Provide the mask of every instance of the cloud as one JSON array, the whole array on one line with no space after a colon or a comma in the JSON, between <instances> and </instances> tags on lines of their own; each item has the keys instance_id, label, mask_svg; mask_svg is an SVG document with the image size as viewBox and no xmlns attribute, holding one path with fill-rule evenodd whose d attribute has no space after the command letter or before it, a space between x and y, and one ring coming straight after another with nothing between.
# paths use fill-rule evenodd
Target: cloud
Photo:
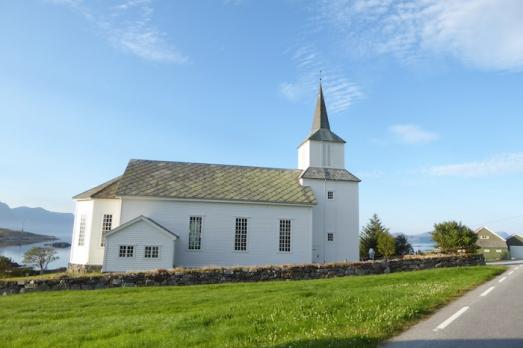
<instances>
[{"instance_id":1,"label":"cloud","mask_svg":"<svg viewBox=\"0 0 523 348\"><path fill-rule=\"evenodd\" d=\"M423 172L430 175L437 176L451 176L474 177L490 176L508 174L514 174L523 173L523 153L509 153L505 154L499 154L484 160L471 162L434 166L424 169Z\"/></svg>"},{"instance_id":2,"label":"cloud","mask_svg":"<svg viewBox=\"0 0 523 348\"><path fill-rule=\"evenodd\" d=\"M53 4L65 6L82 16L88 21L93 24L103 37L115 47L143 59L159 62L179 64L189 63L188 57L179 52L169 41L166 34L157 29L152 23L154 11L151 0L134 0L120 1L116 3L101 2L99 6L94 6L92 2L87 2L83 0L48 0Z\"/></svg>"},{"instance_id":3,"label":"cloud","mask_svg":"<svg viewBox=\"0 0 523 348\"><path fill-rule=\"evenodd\" d=\"M363 54L392 54L407 62L436 55L454 57L468 65L485 70L514 71L523 71L523 0L404 0L400 1L384 0L324 0L320 13L316 18L322 24L326 23L334 28L342 36L341 45Z\"/></svg>"},{"instance_id":4,"label":"cloud","mask_svg":"<svg viewBox=\"0 0 523 348\"><path fill-rule=\"evenodd\" d=\"M428 143L437 140L440 136L436 133L427 131L418 126L409 124L400 124L389 127L389 131L399 140L402 142L409 144Z\"/></svg>"},{"instance_id":5,"label":"cloud","mask_svg":"<svg viewBox=\"0 0 523 348\"><path fill-rule=\"evenodd\" d=\"M363 98L364 94L360 86L345 77L341 69L326 60L319 51L310 45L306 45L297 48L291 51L292 53L291 59L295 66L297 71L297 79L293 82L284 82L279 85L279 90L281 94L291 101L296 101L306 98L311 98L317 91L319 82L320 72L322 70L323 86L328 110L334 113L342 112L349 108L355 102Z\"/></svg>"}]
</instances>

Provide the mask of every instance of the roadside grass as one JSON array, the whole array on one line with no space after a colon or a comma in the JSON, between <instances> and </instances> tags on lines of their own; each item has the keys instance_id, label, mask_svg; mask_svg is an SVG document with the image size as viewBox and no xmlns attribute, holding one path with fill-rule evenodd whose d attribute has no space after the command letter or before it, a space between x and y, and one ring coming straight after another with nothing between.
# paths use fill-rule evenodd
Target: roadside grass
<instances>
[{"instance_id":1,"label":"roadside grass","mask_svg":"<svg viewBox=\"0 0 523 348\"><path fill-rule=\"evenodd\" d=\"M101 272L79 273L71 272L63 271L65 272L46 273L41 275L39 274L28 276L19 276L9 277L0 275L0 281L14 281L25 280L23 281L42 279L58 279L64 277L70 278L83 277L99 277L103 275Z\"/></svg>"},{"instance_id":2,"label":"roadside grass","mask_svg":"<svg viewBox=\"0 0 523 348\"><path fill-rule=\"evenodd\" d=\"M280 281L175 287L124 288L88 291L66 291L31 293L0 298L0 338L0 346L21 347L279 347L376 347L378 343L392 336L454 298L503 272L505 267L486 266L478 267L449 268L371 276L348 277L302 281Z\"/></svg>"}]
</instances>

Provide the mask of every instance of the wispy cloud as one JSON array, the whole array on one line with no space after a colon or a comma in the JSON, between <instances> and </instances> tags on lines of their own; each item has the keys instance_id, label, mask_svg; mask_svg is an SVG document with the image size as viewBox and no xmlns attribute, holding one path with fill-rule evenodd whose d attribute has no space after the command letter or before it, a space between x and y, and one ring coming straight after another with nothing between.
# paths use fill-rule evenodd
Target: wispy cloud
<instances>
[{"instance_id":1,"label":"wispy cloud","mask_svg":"<svg viewBox=\"0 0 523 348\"><path fill-rule=\"evenodd\" d=\"M389 131L399 140L402 142L409 144L428 143L436 140L440 137L438 134L433 132L427 131L416 125L408 124L400 124L389 127Z\"/></svg>"},{"instance_id":2,"label":"wispy cloud","mask_svg":"<svg viewBox=\"0 0 523 348\"><path fill-rule=\"evenodd\" d=\"M107 3L109 2L96 3L100 6L94 6L92 2L81 0L48 0L53 4L66 6L89 21L113 46L141 58L148 60L167 63L183 64L189 62L188 57L179 52L169 41L167 35L155 27L152 22L154 11L151 0L131 0Z\"/></svg>"},{"instance_id":3,"label":"wispy cloud","mask_svg":"<svg viewBox=\"0 0 523 348\"><path fill-rule=\"evenodd\" d=\"M320 24L331 25L340 35L342 45L364 54L393 54L408 62L424 57L437 55L454 57L471 66L489 70L508 70L523 71L523 2L519 0L404 0L400 1L386 0L324 0L319 16L315 16Z\"/></svg>"},{"instance_id":4,"label":"wispy cloud","mask_svg":"<svg viewBox=\"0 0 523 348\"><path fill-rule=\"evenodd\" d=\"M347 109L356 101L363 98L364 94L360 86L346 78L341 70L333 64L327 61L320 53L317 49L310 45L305 45L292 50L291 58L297 70L297 79L293 82L284 82L280 84L279 89L280 93L290 100L295 101L305 98L309 98L317 91L320 75L320 71L323 71L323 86L329 111L334 113L341 112Z\"/></svg>"},{"instance_id":5,"label":"wispy cloud","mask_svg":"<svg viewBox=\"0 0 523 348\"><path fill-rule=\"evenodd\" d=\"M523 173L523 153L509 153L507 154L499 154L484 160L479 161L433 166L422 170L427 174L437 176L451 176L474 177L490 176L506 174L512 174Z\"/></svg>"}]
</instances>

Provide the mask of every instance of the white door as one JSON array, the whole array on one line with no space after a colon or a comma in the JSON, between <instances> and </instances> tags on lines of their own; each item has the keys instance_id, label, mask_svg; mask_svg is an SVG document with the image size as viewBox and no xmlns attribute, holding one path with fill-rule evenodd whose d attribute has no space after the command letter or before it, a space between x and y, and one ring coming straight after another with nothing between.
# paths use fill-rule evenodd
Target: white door
<instances>
[{"instance_id":1,"label":"white door","mask_svg":"<svg viewBox=\"0 0 523 348\"><path fill-rule=\"evenodd\" d=\"M312 251L313 263L319 263L323 262L321 247L318 245L313 245Z\"/></svg>"},{"instance_id":2,"label":"white door","mask_svg":"<svg viewBox=\"0 0 523 348\"><path fill-rule=\"evenodd\" d=\"M510 246L510 257L513 259L523 259L523 246Z\"/></svg>"}]
</instances>

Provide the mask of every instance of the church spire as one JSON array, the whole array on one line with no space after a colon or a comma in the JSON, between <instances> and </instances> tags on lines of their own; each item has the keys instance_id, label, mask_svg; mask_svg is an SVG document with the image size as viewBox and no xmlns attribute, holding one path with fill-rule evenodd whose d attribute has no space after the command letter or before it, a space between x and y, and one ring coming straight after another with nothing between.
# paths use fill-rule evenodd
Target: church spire
<instances>
[{"instance_id":1,"label":"church spire","mask_svg":"<svg viewBox=\"0 0 523 348\"><path fill-rule=\"evenodd\" d=\"M329 122L323 94L321 79L320 78L319 92L317 98L316 108L313 119L312 132L316 131L320 129L325 129L330 130L330 126Z\"/></svg>"},{"instance_id":2,"label":"church spire","mask_svg":"<svg viewBox=\"0 0 523 348\"><path fill-rule=\"evenodd\" d=\"M343 139L331 131L324 98L322 84L320 79L319 91L317 98L315 111L313 117L313 122L311 132L309 136L303 142L310 140L319 141L323 141L339 143L346 143Z\"/></svg>"}]
</instances>

